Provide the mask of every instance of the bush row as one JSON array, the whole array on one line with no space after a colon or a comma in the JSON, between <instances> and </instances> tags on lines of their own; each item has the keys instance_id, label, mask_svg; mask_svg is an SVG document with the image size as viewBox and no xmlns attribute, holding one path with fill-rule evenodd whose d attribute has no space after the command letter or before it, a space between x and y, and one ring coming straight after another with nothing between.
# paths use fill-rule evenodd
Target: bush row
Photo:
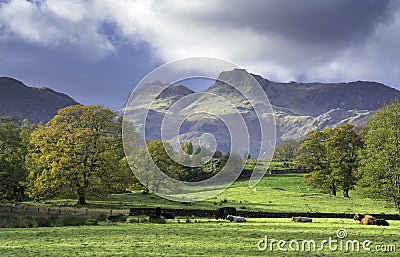
<instances>
[{"instance_id":1,"label":"bush row","mask_svg":"<svg viewBox=\"0 0 400 257\"><path fill-rule=\"evenodd\" d=\"M48 227L69 226L92 225L97 225L101 221L105 221L108 216L104 214L92 215L55 215L57 214L49 215L41 215L31 216L27 215L5 214L0 214L0 228L20 228L43 227Z\"/></svg>"}]
</instances>

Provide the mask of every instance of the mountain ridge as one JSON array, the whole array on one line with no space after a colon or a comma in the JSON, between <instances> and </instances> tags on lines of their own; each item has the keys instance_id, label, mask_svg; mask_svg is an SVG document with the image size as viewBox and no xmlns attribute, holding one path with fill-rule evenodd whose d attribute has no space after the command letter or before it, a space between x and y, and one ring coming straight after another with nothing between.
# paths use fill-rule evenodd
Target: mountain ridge
<instances>
[{"instance_id":1,"label":"mountain ridge","mask_svg":"<svg viewBox=\"0 0 400 257\"><path fill-rule=\"evenodd\" d=\"M34 123L40 122L45 123L49 120L56 114L57 110L72 105L79 104L69 96L46 87L42 88L29 87L19 80L9 77L0 77L0 115L13 116L19 119L26 119Z\"/></svg>"},{"instance_id":2,"label":"mountain ridge","mask_svg":"<svg viewBox=\"0 0 400 257\"><path fill-rule=\"evenodd\" d=\"M226 99L235 106L240 113L246 118L250 130L256 131L260 129L256 124L254 109L241 93L230 85L230 81L248 94L252 89L248 84L253 80L257 80L268 97L275 115L278 142L289 138L300 139L304 137L312 130L335 126L342 123L365 124L374 111L397 98L400 98L400 91L377 82L365 81L334 83L302 83L292 82L286 83L270 81L259 75L251 74L242 69L235 69L231 71L222 71L216 83L201 93L211 93L210 96L204 95L186 105L176 113L177 117L188 117L183 125L179 137L184 140L196 141L204 133L214 133L220 137L218 145L222 151L228 151L229 145L225 142L230 140L226 134L225 128L217 126L218 122L215 118L207 117L200 118L191 114L208 111L222 115L226 114L223 105L211 95L217 95ZM160 94L151 108L146 125L146 136L150 134L149 140L160 139L160 133L154 132L160 128L160 123L170 107L183 96L187 96L192 91L185 87L175 85L171 92L177 93L174 98L170 93L167 98ZM127 113L131 114L137 111L141 111L139 102L138 105L129 109ZM175 137L172 141L177 142ZM149 99L153 98L149 94ZM264 111L269 112L268 108ZM149 84L149 88L153 87Z\"/></svg>"},{"instance_id":3,"label":"mountain ridge","mask_svg":"<svg viewBox=\"0 0 400 257\"><path fill-rule=\"evenodd\" d=\"M216 116L208 115L192 115L197 112L204 113L208 112L231 116L233 112L228 105L220 103L222 98L235 105L237 109L246 119L250 130L258 131L260 127L256 123L257 116L248 100L228 84L233 81L244 90L252 91L248 84L252 80L257 80L270 101L275 117L278 142L289 138L300 139L307 135L311 130L333 127L341 123L364 124L375 111L384 105L400 97L400 91L377 82L363 81L332 83L303 83L293 82L285 83L268 80L257 74L251 74L243 69L221 72L219 79L196 99L188 98L178 105L177 117L187 117L180 131L183 140L194 140L204 133L215 133L220 137L219 141L222 145L222 151L228 151L226 129ZM48 88L35 88L27 86L20 81L9 77L0 77L0 115L12 115L20 119L27 119L33 122L46 122L54 116L58 109L78 103L66 94L60 93ZM162 121L169 108L182 98L190 96L196 92L182 85L175 85L169 86L158 81L143 89L143 93L134 104L125 111L135 119L135 115L142 113L151 105L146 123L146 133L147 139L160 139L160 129ZM160 93L151 100L156 91Z\"/></svg>"}]
</instances>

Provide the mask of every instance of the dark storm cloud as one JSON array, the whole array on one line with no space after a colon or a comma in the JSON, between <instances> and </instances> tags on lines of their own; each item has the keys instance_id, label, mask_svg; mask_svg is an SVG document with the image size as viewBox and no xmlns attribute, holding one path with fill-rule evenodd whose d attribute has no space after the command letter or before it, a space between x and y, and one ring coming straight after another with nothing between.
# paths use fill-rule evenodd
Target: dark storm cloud
<instances>
[{"instance_id":1,"label":"dark storm cloud","mask_svg":"<svg viewBox=\"0 0 400 257\"><path fill-rule=\"evenodd\" d=\"M292 43L298 48L312 49L312 53L325 55L343 50L350 45L360 45L371 36L379 25L393 22L393 9L390 9L390 0L368 0L364 1L352 0L323 1L319 0L293 0L246 1L235 0L231 1L217 1L217 3L207 2L211 7L207 11L197 10L182 12L178 9L173 9L171 16L176 16L185 24L196 24L200 27L215 27L220 29L221 34L236 30L249 30L260 36L270 40L280 39ZM239 45L242 38L233 38L237 35L232 33L231 42ZM167 3L159 2L164 5L158 9L168 9ZM211 43L214 36L210 35ZM265 52L270 51L266 47ZM297 54L303 54L299 50Z\"/></svg>"},{"instance_id":2,"label":"dark storm cloud","mask_svg":"<svg viewBox=\"0 0 400 257\"><path fill-rule=\"evenodd\" d=\"M231 4L226 14L213 20L217 24L224 23L232 27L248 27L255 30L260 33L271 35L279 35L288 39L293 40L299 43L336 45L339 43L348 42L359 39L364 39L374 30L376 25L382 22L391 20L392 18L389 8L389 0L368 0L364 1L354 0L325 1L317 0L299 0L295 1L281 0L272 0L268 1L258 1L258 4L247 5L242 1L237 1Z\"/></svg>"}]
</instances>

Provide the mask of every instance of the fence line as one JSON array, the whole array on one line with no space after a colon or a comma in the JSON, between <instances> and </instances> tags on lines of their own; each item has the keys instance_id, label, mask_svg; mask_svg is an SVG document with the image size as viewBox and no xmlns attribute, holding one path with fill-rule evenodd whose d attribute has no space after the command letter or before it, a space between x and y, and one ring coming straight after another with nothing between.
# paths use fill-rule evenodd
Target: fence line
<instances>
[{"instance_id":1,"label":"fence line","mask_svg":"<svg viewBox=\"0 0 400 257\"><path fill-rule=\"evenodd\" d=\"M94 215L101 214L110 215L125 214L129 214L129 209L99 209L85 208L63 207L47 207L25 206L12 206L8 207L2 206L0 208L0 213L13 213L17 214L36 215L48 215L52 214L63 215Z\"/></svg>"},{"instance_id":2,"label":"fence line","mask_svg":"<svg viewBox=\"0 0 400 257\"><path fill-rule=\"evenodd\" d=\"M24 206L18 206L8 207L0 206L0 213L10 213L32 215L48 215L52 214L63 215L96 215L100 214L111 215L116 215L120 214L136 216L139 215L154 215L155 211L155 208L138 207L127 209L100 209L69 207L46 207ZM285 212L281 213L275 212L248 211L238 210L239 215L251 218L289 218L293 216L306 216L312 218L352 218L354 214L338 213L295 213ZM212 217L216 214L218 210L184 209L164 209L162 210L172 213L176 216L181 216L185 217L189 216L202 217ZM400 220L400 214L371 214L372 216L389 220Z\"/></svg>"},{"instance_id":3,"label":"fence line","mask_svg":"<svg viewBox=\"0 0 400 257\"><path fill-rule=\"evenodd\" d=\"M353 218L354 214L347 213L313 213L291 212L274 212L252 211L248 211L238 210L237 213L238 215L251 218L290 218L294 216L304 216L312 218ZM214 217L218 210L214 210L178 209L161 209L164 211L172 213L176 216L181 216L186 217L190 216L201 217ZM138 215L154 215L155 211L155 208L144 208L136 207L130 209L129 215L137 216ZM390 220L400 220L400 214L370 214L375 217Z\"/></svg>"}]
</instances>

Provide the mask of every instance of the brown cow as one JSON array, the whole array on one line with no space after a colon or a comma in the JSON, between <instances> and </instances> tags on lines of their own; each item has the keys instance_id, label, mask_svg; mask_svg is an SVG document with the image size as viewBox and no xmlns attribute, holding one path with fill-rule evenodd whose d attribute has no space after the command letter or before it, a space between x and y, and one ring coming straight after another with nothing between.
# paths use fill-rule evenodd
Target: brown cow
<instances>
[{"instance_id":1,"label":"brown cow","mask_svg":"<svg viewBox=\"0 0 400 257\"><path fill-rule=\"evenodd\" d=\"M389 224L386 220L382 219L377 219L374 217L370 215L366 215L360 214L359 213L355 215L353 219L359 221L359 224L368 225L388 226L389 226Z\"/></svg>"},{"instance_id":2,"label":"brown cow","mask_svg":"<svg viewBox=\"0 0 400 257\"><path fill-rule=\"evenodd\" d=\"M376 220L373 216L369 215L366 215L357 213L353 218L354 220L358 220L359 222L359 224L368 225L376 225Z\"/></svg>"}]
</instances>

